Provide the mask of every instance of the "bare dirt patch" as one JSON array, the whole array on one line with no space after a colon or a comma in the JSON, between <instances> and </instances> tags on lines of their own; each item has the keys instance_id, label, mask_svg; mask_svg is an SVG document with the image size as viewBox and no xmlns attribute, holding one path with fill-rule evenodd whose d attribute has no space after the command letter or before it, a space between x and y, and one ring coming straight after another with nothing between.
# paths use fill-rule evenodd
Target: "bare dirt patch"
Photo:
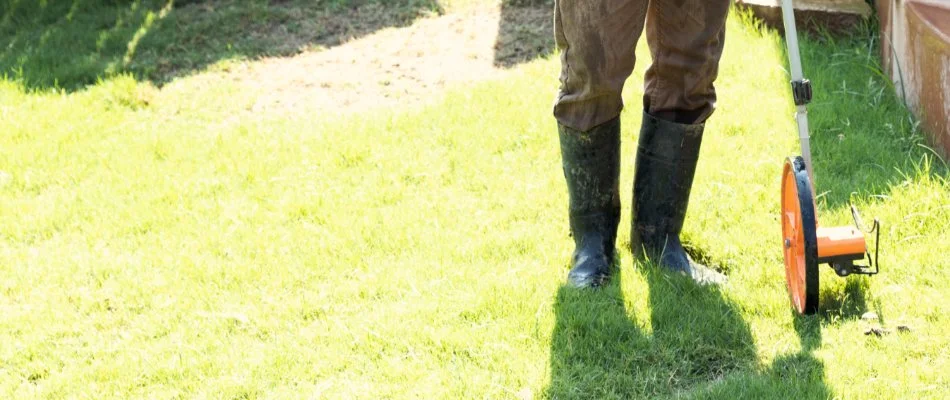
<instances>
[{"instance_id":1,"label":"bare dirt patch","mask_svg":"<svg viewBox=\"0 0 950 400\"><path fill-rule=\"evenodd\" d=\"M424 17L405 27L389 28L328 48L305 51L293 56L260 59L229 70L227 78L238 82L259 94L253 110L262 112L313 111L328 113L346 113L380 107L421 103L438 97L450 85L498 78L509 67L550 52L553 40L550 6L510 8L477 8L439 16Z\"/></svg>"}]
</instances>

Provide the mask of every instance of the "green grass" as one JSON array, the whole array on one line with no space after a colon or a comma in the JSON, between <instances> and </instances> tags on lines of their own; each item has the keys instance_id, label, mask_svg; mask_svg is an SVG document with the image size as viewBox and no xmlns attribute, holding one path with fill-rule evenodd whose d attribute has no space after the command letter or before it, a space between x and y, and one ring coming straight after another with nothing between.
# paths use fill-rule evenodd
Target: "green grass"
<instances>
[{"instance_id":1,"label":"green grass","mask_svg":"<svg viewBox=\"0 0 950 400\"><path fill-rule=\"evenodd\" d=\"M760 32L732 16L719 80L720 106L708 126L684 237L705 259L726 271L732 282L721 289L701 288L636 264L622 249L615 279L602 290L578 292L563 287L571 249L566 212L567 203L551 109L558 68L556 57L517 67L502 80L458 88L437 104L349 115L264 116L247 110L255 99L230 82L183 81L160 89L120 74L70 93L45 88L11 76L0 87L0 398L647 398L947 398L950 336L947 300L950 242L950 185L946 165L926 148L916 124L892 94L873 59L877 51L865 37L803 42L806 72L815 83L816 98L810 109L821 221L828 225L849 223L848 200L883 221L880 276L839 279L823 266L821 315L795 318L787 301L779 242L779 179L783 158L798 153L780 39ZM639 65L625 92L622 248L628 244L630 181L646 52L641 47ZM886 329L908 324L911 332L865 337L865 310L876 311Z\"/></svg>"}]
</instances>

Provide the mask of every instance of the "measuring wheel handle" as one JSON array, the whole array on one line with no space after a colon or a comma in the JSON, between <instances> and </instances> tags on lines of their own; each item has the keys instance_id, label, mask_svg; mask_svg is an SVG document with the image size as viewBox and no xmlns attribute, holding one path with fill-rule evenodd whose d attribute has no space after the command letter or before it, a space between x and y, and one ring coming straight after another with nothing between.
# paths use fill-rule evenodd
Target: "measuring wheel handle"
<instances>
[{"instance_id":1,"label":"measuring wheel handle","mask_svg":"<svg viewBox=\"0 0 950 400\"><path fill-rule=\"evenodd\" d=\"M812 170L807 108L812 96L811 82L804 78L802 69L792 0L781 0L781 6L784 25L793 97L796 107L795 117L798 128L802 156L786 159L782 177L782 217L783 251L787 285L792 305L798 313L813 314L818 311L819 293L819 263L828 263L840 277L855 274L873 275L878 272L878 249L880 234L880 222L876 220L870 233L876 233L874 262L867 247L860 217L856 209L852 204L855 227L818 227L813 186L814 175ZM869 265L856 265L855 262L866 257Z\"/></svg>"}]
</instances>

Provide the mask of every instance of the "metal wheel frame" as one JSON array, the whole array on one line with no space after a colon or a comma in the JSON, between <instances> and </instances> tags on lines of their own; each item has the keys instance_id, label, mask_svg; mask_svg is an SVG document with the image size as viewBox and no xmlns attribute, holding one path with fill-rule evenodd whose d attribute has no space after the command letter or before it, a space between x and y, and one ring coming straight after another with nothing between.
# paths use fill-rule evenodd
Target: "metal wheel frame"
<instances>
[{"instance_id":1,"label":"metal wheel frame","mask_svg":"<svg viewBox=\"0 0 950 400\"><path fill-rule=\"evenodd\" d=\"M786 160L782 177L782 212L783 252L785 263L787 288L793 308L800 314L813 314L818 311L819 289L819 281L817 239L817 225L814 199L808 171L803 157L797 156Z\"/></svg>"}]
</instances>

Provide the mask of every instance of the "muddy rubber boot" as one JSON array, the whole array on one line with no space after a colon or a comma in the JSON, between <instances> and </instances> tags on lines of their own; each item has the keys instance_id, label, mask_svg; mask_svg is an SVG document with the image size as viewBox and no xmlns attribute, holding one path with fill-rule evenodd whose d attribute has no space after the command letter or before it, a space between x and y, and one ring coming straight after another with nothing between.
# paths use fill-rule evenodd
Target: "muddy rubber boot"
<instances>
[{"instance_id":1,"label":"muddy rubber boot","mask_svg":"<svg viewBox=\"0 0 950 400\"><path fill-rule=\"evenodd\" d=\"M619 116L584 133L560 124L558 126L563 168L569 194L569 216L571 233L576 244L572 259L572 268L568 276L568 283L575 287L594 287L604 283L609 276L614 255L616 234L620 216L620 202L618 185L620 161L620 122Z\"/></svg>"},{"instance_id":2,"label":"muddy rubber boot","mask_svg":"<svg viewBox=\"0 0 950 400\"><path fill-rule=\"evenodd\" d=\"M724 275L695 262L686 254L679 237L686 214L691 187L698 159L704 124L683 124L662 120L644 112L635 165L633 192L633 214L631 234L631 249L635 257L642 259L648 258L668 269L687 275L700 284L721 284L727 280Z\"/></svg>"}]
</instances>

